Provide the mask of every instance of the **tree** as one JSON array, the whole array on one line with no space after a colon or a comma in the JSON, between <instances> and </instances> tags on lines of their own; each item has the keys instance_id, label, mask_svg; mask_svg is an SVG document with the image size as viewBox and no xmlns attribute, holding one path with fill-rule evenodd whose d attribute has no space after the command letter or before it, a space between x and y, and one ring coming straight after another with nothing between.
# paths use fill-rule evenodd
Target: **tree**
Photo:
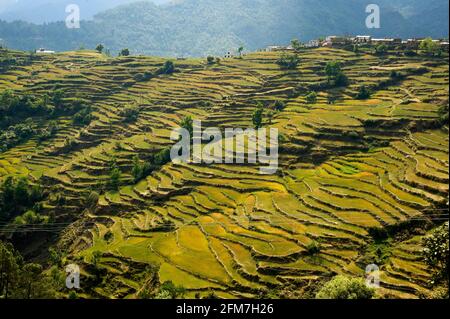
<instances>
[{"instance_id":1,"label":"tree","mask_svg":"<svg viewBox=\"0 0 450 319\"><path fill-rule=\"evenodd\" d=\"M180 124L180 126L188 131L192 139L193 135L193 120L191 116L185 116L182 120Z\"/></svg>"},{"instance_id":2,"label":"tree","mask_svg":"<svg viewBox=\"0 0 450 319\"><path fill-rule=\"evenodd\" d=\"M177 286L171 281L166 281L161 285L159 289L159 293L157 294L156 299L175 299L179 297L183 297L186 292L185 288L181 286Z\"/></svg>"},{"instance_id":3,"label":"tree","mask_svg":"<svg viewBox=\"0 0 450 319\"><path fill-rule=\"evenodd\" d=\"M321 244L315 241L313 241L307 245L306 248L309 255L315 255L319 253L322 249Z\"/></svg>"},{"instance_id":4,"label":"tree","mask_svg":"<svg viewBox=\"0 0 450 319\"><path fill-rule=\"evenodd\" d=\"M130 52L128 48L124 48L126 49L122 49L119 55L120 56L129 56L130 54Z\"/></svg>"},{"instance_id":5,"label":"tree","mask_svg":"<svg viewBox=\"0 0 450 319\"><path fill-rule=\"evenodd\" d=\"M267 113L268 124L270 125L272 124L272 120L274 116L274 112L273 110L269 110Z\"/></svg>"},{"instance_id":6,"label":"tree","mask_svg":"<svg viewBox=\"0 0 450 319\"><path fill-rule=\"evenodd\" d=\"M216 59L212 56L208 56L207 59L207 64L212 65L210 64L214 64L215 60Z\"/></svg>"},{"instance_id":7,"label":"tree","mask_svg":"<svg viewBox=\"0 0 450 319\"><path fill-rule=\"evenodd\" d=\"M373 298L375 292L373 288L368 287L365 282L363 278L350 278L342 275L338 275L325 284L316 295L316 299L369 299Z\"/></svg>"},{"instance_id":8,"label":"tree","mask_svg":"<svg viewBox=\"0 0 450 319\"><path fill-rule=\"evenodd\" d=\"M117 191L119 187L121 175L122 173L117 164L116 160L113 156L110 160L109 164L110 172L109 176L108 185L111 189Z\"/></svg>"},{"instance_id":9,"label":"tree","mask_svg":"<svg viewBox=\"0 0 450 319\"><path fill-rule=\"evenodd\" d=\"M441 226L436 229L428 236L424 237L422 244L424 248L423 249L422 254L426 264L433 272L437 280L445 279L445 281L448 281L449 262L449 222L446 222Z\"/></svg>"},{"instance_id":10,"label":"tree","mask_svg":"<svg viewBox=\"0 0 450 319\"><path fill-rule=\"evenodd\" d=\"M332 83L332 81L334 82L334 86L338 87L341 86L345 86L348 84L348 80L347 76L343 73L341 66L341 63L338 61L331 61L326 64L325 69L325 73L327 76L328 85Z\"/></svg>"},{"instance_id":11,"label":"tree","mask_svg":"<svg viewBox=\"0 0 450 319\"><path fill-rule=\"evenodd\" d=\"M328 83L329 83L333 80L340 74L342 73L341 64L339 61L330 61L332 62L328 62L325 67L325 72L328 78Z\"/></svg>"},{"instance_id":12,"label":"tree","mask_svg":"<svg viewBox=\"0 0 450 319\"><path fill-rule=\"evenodd\" d=\"M306 95L305 100L306 98L306 103L311 104L315 104L317 101L317 93L313 91Z\"/></svg>"},{"instance_id":13,"label":"tree","mask_svg":"<svg viewBox=\"0 0 450 319\"><path fill-rule=\"evenodd\" d=\"M287 55L288 54L283 54L277 61L277 63L280 67L282 69L292 70L297 68L300 62L300 61L299 57L295 54Z\"/></svg>"},{"instance_id":14,"label":"tree","mask_svg":"<svg viewBox=\"0 0 450 319\"><path fill-rule=\"evenodd\" d=\"M25 263L22 257L14 248L11 244L0 241L0 299L7 299L11 298L18 299L43 299L54 298L56 293L52 279L45 274L41 265L30 263Z\"/></svg>"},{"instance_id":15,"label":"tree","mask_svg":"<svg viewBox=\"0 0 450 319\"><path fill-rule=\"evenodd\" d=\"M262 105L258 105L256 109L254 111L252 117L252 121L255 128L258 129L262 127L263 115L264 111Z\"/></svg>"},{"instance_id":16,"label":"tree","mask_svg":"<svg viewBox=\"0 0 450 319\"><path fill-rule=\"evenodd\" d=\"M164 64L160 69L158 69L156 73L159 75L164 74L171 74L175 72L175 67L173 62L168 60Z\"/></svg>"},{"instance_id":17,"label":"tree","mask_svg":"<svg viewBox=\"0 0 450 319\"><path fill-rule=\"evenodd\" d=\"M432 38L428 38L420 42L419 49L423 51L424 51L426 55L431 56L440 56L442 52L439 43L435 42Z\"/></svg>"},{"instance_id":18,"label":"tree","mask_svg":"<svg viewBox=\"0 0 450 319\"><path fill-rule=\"evenodd\" d=\"M161 166L167 163L171 160L170 155L171 148L165 148L156 154L153 161L155 165Z\"/></svg>"},{"instance_id":19,"label":"tree","mask_svg":"<svg viewBox=\"0 0 450 319\"><path fill-rule=\"evenodd\" d=\"M375 47L375 54L378 55L383 55L387 53L388 49L388 48L385 44L381 44Z\"/></svg>"},{"instance_id":20,"label":"tree","mask_svg":"<svg viewBox=\"0 0 450 319\"><path fill-rule=\"evenodd\" d=\"M329 93L328 92L327 99L327 103L331 105L335 103L336 99L336 97Z\"/></svg>"},{"instance_id":21,"label":"tree","mask_svg":"<svg viewBox=\"0 0 450 319\"><path fill-rule=\"evenodd\" d=\"M92 211L96 208L100 197L98 193L94 191L92 191L85 197L84 202L84 204L85 208L91 211Z\"/></svg>"},{"instance_id":22,"label":"tree","mask_svg":"<svg viewBox=\"0 0 450 319\"><path fill-rule=\"evenodd\" d=\"M136 122L139 116L140 111L138 107L136 106L127 106L121 110L120 114L123 118L123 122L128 123L132 123Z\"/></svg>"},{"instance_id":23,"label":"tree","mask_svg":"<svg viewBox=\"0 0 450 319\"><path fill-rule=\"evenodd\" d=\"M280 112L284 110L286 106L286 105L283 101L277 100L274 104L274 108L275 110Z\"/></svg>"},{"instance_id":24,"label":"tree","mask_svg":"<svg viewBox=\"0 0 450 319\"><path fill-rule=\"evenodd\" d=\"M242 57L242 52L244 51L244 47L242 46L241 45L238 49L239 56Z\"/></svg>"},{"instance_id":25,"label":"tree","mask_svg":"<svg viewBox=\"0 0 450 319\"><path fill-rule=\"evenodd\" d=\"M298 39L294 39L291 41L291 45L296 52L300 51L301 49L301 43Z\"/></svg>"},{"instance_id":26,"label":"tree","mask_svg":"<svg viewBox=\"0 0 450 319\"><path fill-rule=\"evenodd\" d=\"M65 95L63 90L62 89L58 89L53 91L52 100L53 105L57 107L61 107L63 102L64 96Z\"/></svg>"},{"instance_id":27,"label":"tree","mask_svg":"<svg viewBox=\"0 0 450 319\"><path fill-rule=\"evenodd\" d=\"M362 85L361 87L360 85L359 91L356 96L356 99L360 100L369 99L371 95L371 93L369 89L364 85Z\"/></svg>"},{"instance_id":28,"label":"tree","mask_svg":"<svg viewBox=\"0 0 450 319\"><path fill-rule=\"evenodd\" d=\"M85 107L76 113L73 117L73 122L74 124L83 125L89 125L91 122L93 118L92 112L92 108L90 106L86 106L88 107Z\"/></svg>"},{"instance_id":29,"label":"tree","mask_svg":"<svg viewBox=\"0 0 450 319\"><path fill-rule=\"evenodd\" d=\"M102 44L98 44L96 47L96 51L99 51L97 52L102 53L104 49L104 46Z\"/></svg>"},{"instance_id":30,"label":"tree","mask_svg":"<svg viewBox=\"0 0 450 319\"><path fill-rule=\"evenodd\" d=\"M141 161L137 155L133 158L133 164L132 173L134 180L135 184L137 182L148 175L151 171L151 165L148 163Z\"/></svg>"}]
</instances>

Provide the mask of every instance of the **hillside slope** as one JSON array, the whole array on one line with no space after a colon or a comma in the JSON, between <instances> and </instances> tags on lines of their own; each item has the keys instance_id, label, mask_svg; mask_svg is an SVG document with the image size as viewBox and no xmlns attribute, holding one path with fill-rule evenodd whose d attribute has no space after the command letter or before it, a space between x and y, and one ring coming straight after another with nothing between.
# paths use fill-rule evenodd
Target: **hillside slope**
<instances>
[{"instance_id":1,"label":"hillside slope","mask_svg":"<svg viewBox=\"0 0 450 319\"><path fill-rule=\"evenodd\" d=\"M225 59L219 64L209 65L198 59L174 61L178 72L145 80L136 75L155 71L164 64L164 58L128 57L111 59L90 51L81 51L26 59L27 54L19 52L8 53L24 63L0 72L0 90L10 88L20 93L31 93L38 96L61 88L65 93L64 104L70 104L73 97L83 98L92 107L95 120L84 126L74 125L70 117L58 117L58 134L41 143L35 137L0 154L0 180L8 175L27 176L44 184L52 193L44 202L41 214L53 217L53 222L42 227L57 234L55 247L68 254L67 260L83 266L83 280L91 281L100 268L111 280L83 287L83 297L135 297L142 291L148 264L157 267L159 282L170 280L186 288L188 297L205 296L212 292L221 297L252 297L293 286L298 298L316 283L335 274L362 276L366 265L375 261L382 269L382 287L378 294L411 299L427 292L430 275L418 253L425 226L439 219L448 204L448 128L437 124L439 106L448 103L449 70L445 58L389 56L381 57L332 49L318 49L300 52L301 64L296 70L281 70L276 63L281 53L252 53L241 59ZM152 156L171 144L170 133L187 114L203 121L204 127L250 127L256 100L268 107L278 100L284 101L287 107L274 115L271 125L266 116L263 124L278 128L284 137L280 149L280 171L274 176L260 175L255 165L209 165L165 164L143 179L133 182L132 169L136 155L142 161L151 161ZM327 82L323 70L325 62L340 60L351 84L345 88L317 88L317 83ZM393 236L382 244L386 252L383 258L370 253L378 248L371 231L374 227L388 230ZM112 162L122 171L118 191L107 189ZM363 83L375 91L369 100L355 100L354 96ZM137 121L127 121L121 111L131 105L139 108ZM95 206L86 207L86 197L94 190L101 194ZM316 104L306 104L305 95L312 89L319 90ZM392 69L404 74L402 80L391 82ZM335 104L327 104L329 94L336 98ZM314 253L311 244L322 247Z\"/></svg>"}]
</instances>

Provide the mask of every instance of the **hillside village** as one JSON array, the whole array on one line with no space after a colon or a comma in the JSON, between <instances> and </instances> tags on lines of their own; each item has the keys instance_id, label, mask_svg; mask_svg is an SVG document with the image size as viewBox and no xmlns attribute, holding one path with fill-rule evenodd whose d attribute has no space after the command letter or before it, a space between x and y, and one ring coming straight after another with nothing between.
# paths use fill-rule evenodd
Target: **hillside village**
<instances>
[{"instance_id":1,"label":"hillside village","mask_svg":"<svg viewBox=\"0 0 450 319\"><path fill-rule=\"evenodd\" d=\"M401 38L374 38L368 35L344 36L331 35L320 39L311 40L305 43L301 43L301 47L308 48L328 47L341 48L351 45L366 46L370 46L385 45L391 48L417 50L422 42L426 40L425 38L399 39ZM265 51L294 51L295 49L292 45L284 46L273 45L267 47ZM439 45L441 49L447 52L449 51L449 44L448 39L432 39L433 42Z\"/></svg>"}]
</instances>

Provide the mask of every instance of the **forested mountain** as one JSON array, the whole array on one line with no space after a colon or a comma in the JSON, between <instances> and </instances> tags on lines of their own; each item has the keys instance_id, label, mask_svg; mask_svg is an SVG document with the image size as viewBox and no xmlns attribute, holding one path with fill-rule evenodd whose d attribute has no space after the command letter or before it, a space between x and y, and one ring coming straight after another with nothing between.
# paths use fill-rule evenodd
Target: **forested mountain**
<instances>
[{"instance_id":1,"label":"forested mountain","mask_svg":"<svg viewBox=\"0 0 450 319\"><path fill-rule=\"evenodd\" d=\"M138 1L140 0L79 0L75 2L72 0L0 0L0 19L8 21L21 20L38 24L65 20L66 14L65 9L67 5L76 3L80 8L82 19L90 19L96 14L102 11L113 8L119 5L127 4ZM158 4L169 2L171 0L149 0Z\"/></svg>"},{"instance_id":2,"label":"forested mountain","mask_svg":"<svg viewBox=\"0 0 450 319\"><path fill-rule=\"evenodd\" d=\"M367 0L234 0L225 1L207 0L184 0L168 6L158 6L149 2L139 2L117 7L96 15L93 21L83 21L80 30L67 29L63 22L38 25L21 22L0 22L0 37L8 47L29 50L39 47L45 47L59 51L74 49L84 46L91 48L101 42L114 53L127 46L132 52L168 56L203 56L207 54L221 54L230 49L243 45L251 51L272 44L288 43L293 37L306 40L330 34L371 34L377 36L397 36L402 37L423 36L444 37L448 36L448 0L433 0L425 6L419 1L381 1L381 29L367 29L365 25Z\"/></svg>"}]
</instances>

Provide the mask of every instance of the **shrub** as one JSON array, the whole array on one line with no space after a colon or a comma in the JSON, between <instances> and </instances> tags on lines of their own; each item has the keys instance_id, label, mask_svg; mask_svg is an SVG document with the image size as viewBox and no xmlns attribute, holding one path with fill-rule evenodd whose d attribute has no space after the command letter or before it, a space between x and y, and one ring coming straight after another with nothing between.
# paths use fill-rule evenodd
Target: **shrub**
<instances>
[{"instance_id":1,"label":"shrub","mask_svg":"<svg viewBox=\"0 0 450 319\"><path fill-rule=\"evenodd\" d=\"M111 189L116 191L119 189L121 174L122 174L121 170L117 167L113 167L110 172L109 176L108 185L110 188Z\"/></svg>"},{"instance_id":2,"label":"shrub","mask_svg":"<svg viewBox=\"0 0 450 319\"><path fill-rule=\"evenodd\" d=\"M185 294L186 290L184 287L174 285L172 281L165 281L160 287L159 292L156 298L157 299L175 299L179 297L181 297Z\"/></svg>"},{"instance_id":3,"label":"shrub","mask_svg":"<svg viewBox=\"0 0 450 319\"><path fill-rule=\"evenodd\" d=\"M160 166L161 166L169 162L170 162L170 148L166 148L158 152L154 157L154 164Z\"/></svg>"},{"instance_id":4,"label":"shrub","mask_svg":"<svg viewBox=\"0 0 450 319\"><path fill-rule=\"evenodd\" d=\"M371 94L371 93L364 84L359 89L359 91L356 96L356 99L361 100L367 99L370 98Z\"/></svg>"},{"instance_id":5,"label":"shrub","mask_svg":"<svg viewBox=\"0 0 450 319\"><path fill-rule=\"evenodd\" d=\"M300 62L300 61L299 57L295 54L287 55L288 54L284 54L278 59L277 63L280 67L282 69L286 69L290 70L295 69L297 68Z\"/></svg>"},{"instance_id":6,"label":"shrub","mask_svg":"<svg viewBox=\"0 0 450 319\"><path fill-rule=\"evenodd\" d=\"M175 72L175 67L173 62L171 61L166 61L164 64L161 68L157 70L156 74L158 75L167 74L171 74Z\"/></svg>"},{"instance_id":7,"label":"shrub","mask_svg":"<svg viewBox=\"0 0 450 319\"><path fill-rule=\"evenodd\" d=\"M424 51L426 55L431 56L440 56L442 53L439 43L433 41L432 38L427 38L420 43L419 49Z\"/></svg>"},{"instance_id":8,"label":"shrub","mask_svg":"<svg viewBox=\"0 0 450 319\"><path fill-rule=\"evenodd\" d=\"M316 299L372 299L375 293L374 289L367 286L363 278L350 278L342 275L338 275L325 284L316 295Z\"/></svg>"},{"instance_id":9,"label":"shrub","mask_svg":"<svg viewBox=\"0 0 450 319\"><path fill-rule=\"evenodd\" d=\"M140 161L138 156L136 155L133 159L133 164L132 173L134 180L135 183L142 179L146 177L151 173L152 169L151 165L148 163Z\"/></svg>"},{"instance_id":10,"label":"shrub","mask_svg":"<svg viewBox=\"0 0 450 319\"><path fill-rule=\"evenodd\" d=\"M84 200L84 205L86 209L92 210L97 206L99 199L99 195L97 192L93 191L89 193Z\"/></svg>"},{"instance_id":11,"label":"shrub","mask_svg":"<svg viewBox=\"0 0 450 319\"><path fill-rule=\"evenodd\" d=\"M143 73L138 73L133 76L135 77L133 77L136 82L144 82L150 80L153 76L153 74L151 72L147 71Z\"/></svg>"},{"instance_id":12,"label":"shrub","mask_svg":"<svg viewBox=\"0 0 450 319\"><path fill-rule=\"evenodd\" d=\"M286 105L283 101L277 100L274 104L274 108L275 110L280 112L284 110L286 106Z\"/></svg>"},{"instance_id":13,"label":"shrub","mask_svg":"<svg viewBox=\"0 0 450 319\"><path fill-rule=\"evenodd\" d=\"M128 48L125 48L124 50L123 48L119 54L119 56L129 56L130 54L130 52Z\"/></svg>"},{"instance_id":14,"label":"shrub","mask_svg":"<svg viewBox=\"0 0 450 319\"><path fill-rule=\"evenodd\" d=\"M262 124L263 117L263 113L264 111L262 105L258 105L256 109L254 111L252 115L252 121L255 128L257 129L261 128Z\"/></svg>"},{"instance_id":15,"label":"shrub","mask_svg":"<svg viewBox=\"0 0 450 319\"><path fill-rule=\"evenodd\" d=\"M139 108L136 106L127 106L121 110L120 114L123 118L123 122L127 123L136 122L139 116L139 112L140 112Z\"/></svg>"},{"instance_id":16,"label":"shrub","mask_svg":"<svg viewBox=\"0 0 450 319\"><path fill-rule=\"evenodd\" d=\"M327 75L328 81L328 85L329 85L333 82L334 82L334 86L339 87L348 85L348 80L347 76L343 73L341 65L342 64L338 61L331 61L326 64L325 69L325 74Z\"/></svg>"},{"instance_id":17,"label":"shrub","mask_svg":"<svg viewBox=\"0 0 450 319\"><path fill-rule=\"evenodd\" d=\"M75 124L82 125L86 125L90 124L93 118L92 114L92 110L91 107L86 107L76 113L73 118L73 123Z\"/></svg>"},{"instance_id":18,"label":"shrub","mask_svg":"<svg viewBox=\"0 0 450 319\"><path fill-rule=\"evenodd\" d=\"M320 253L321 249L322 249L320 243L316 242L317 241L313 241L307 245L306 248L308 254L311 255L315 255L319 253Z\"/></svg>"},{"instance_id":19,"label":"shrub","mask_svg":"<svg viewBox=\"0 0 450 319\"><path fill-rule=\"evenodd\" d=\"M310 93L306 95L305 100L306 98L306 103L311 104L315 104L317 101L317 93L315 92L310 92Z\"/></svg>"},{"instance_id":20,"label":"shrub","mask_svg":"<svg viewBox=\"0 0 450 319\"><path fill-rule=\"evenodd\" d=\"M381 44L375 47L375 54L378 55L383 55L387 53L388 49L387 45Z\"/></svg>"}]
</instances>

